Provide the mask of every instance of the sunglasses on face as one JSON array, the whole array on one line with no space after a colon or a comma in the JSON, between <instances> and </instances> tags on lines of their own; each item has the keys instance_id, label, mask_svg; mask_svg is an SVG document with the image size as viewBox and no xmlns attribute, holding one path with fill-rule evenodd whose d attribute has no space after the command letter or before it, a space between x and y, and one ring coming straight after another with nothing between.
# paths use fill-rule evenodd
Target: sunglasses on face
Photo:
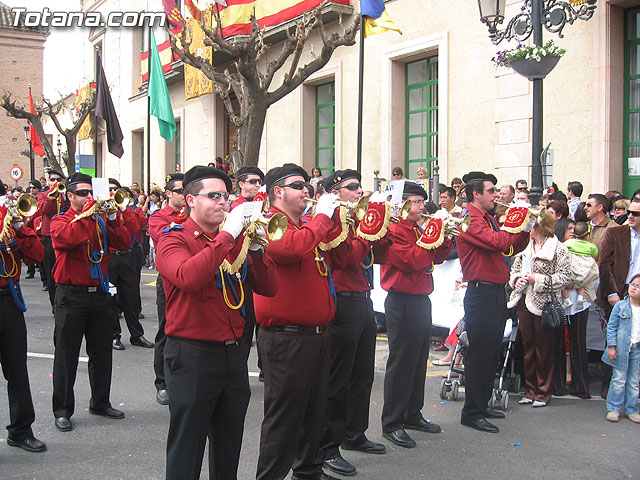
<instances>
[{"instance_id":1,"label":"sunglasses on face","mask_svg":"<svg viewBox=\"0 0 640 480\"><path fill-rule=\"evenodd\" d=\"M82 197L86 197L90 194L92 194L92 190L88 189L81 189L73 192L72 193L77 196Z\"/></svg>"},{"instance_id":2,"label":"sunglasses on face","mask_svg":"<svg viewBox=\"0 0 640 480\"><path fill-rule=\"evenodd\" d=\"M302 181L296 181L289 184L285 184L280 186L282 188L288 187L297 190L302 190L306 188L309 184L306 183Z\"/></svg>"},{"instance_id":3,"label":"sunglasses on face","mask_svg":"<svg viewBox=\"0 0 640 480\"><path fill-rule=\"evenodd\" d=\"M356 191L361 188L362 188L362 185L359 183L352 183L342 187L338 187L338 189L342 189L344 188L351 191Z\"/></svg>"},{"instance_id":4,"label":"sunglasses on face","mask_svg":"<svg viewBox=\"0 0 640 480\"><path fill-rule=\"evenodd\" d=\"M63 180L60 178L50 178L50 181L55 182L60 182Z\"/></svg>"},{"instance_id":5,"label":"sunglasses on face","mask_svg":"<svg viewBox=\"0 0 640 480\"><path fill-rule=\"evenodd\" d=\"M491 194L498 192L496 187L488 187L490 188L485 188L484 190Z\"/></svg>"},{"instance_id":6,"label":"sunglasses on face","mask_svg":"<svg viewBox=\"0 0 640 480\"><path fill-rule=\"evenodd\" d=\"M118 190L118 187L109 187L109 191L112 192L114 192Z\"/></svg>"},{"instance_id":7,"label":"sunglasses on face","mask_svg":"<svg viewBox=\"0 0 640 480\"><path fill-rule=\"evenodd\" d=\"M227 192L219 192L214 191L210 192L201 192L195 195L200 196L205 196L210 199L212 200L216 200L217 201L223 199L226 201L229 199L229 195L231 195Z\"/></svg>"},{"instance_id":8,"label":"sunglasses on face","mask_svg":"<svg viewBox=\"0 0 640 480\"><path fill-rule=\"evenodd\" d=\"M262 185L262 180L258 179L248 179L243 181L244 183L248 183L252 185Z\"/></svg>"},{"instance_id":9,"label":"sunglasses on face","mask_svg":"<svg viewBox=\"0 0 640 480\"><path fill-rule=\"evenodd\" d=\"M631 288L635 290L640 289L640 284L632 283L630 283L629 286L629 288Z\"/></svg>"},{"instance_id":10,"label":"sunglasses on face","mask_svg":"<svg viewBox=\"0 0 640 480\"><path fill-rule=\"evenodd\" d=\"M640 211L633 211L629 210L628 213L630 215L634 217L640 217Z\"/></svg>"},{"instance_id":11,"label":"sunglasses on face","mask_svg":"<svg viewBox=\"0 0 640 480\"><path fill-rule=\"evenodd\" d=\"M172 192L178 194L182 194L184 193L184 189L182 188L178 188L170 190Z\"/></svg>"}]
</instances>

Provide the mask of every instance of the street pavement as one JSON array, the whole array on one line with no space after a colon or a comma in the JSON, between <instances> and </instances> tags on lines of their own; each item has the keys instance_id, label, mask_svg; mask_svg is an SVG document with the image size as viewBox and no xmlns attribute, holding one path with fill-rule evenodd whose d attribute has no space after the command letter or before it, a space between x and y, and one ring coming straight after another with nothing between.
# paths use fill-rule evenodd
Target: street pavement
<instances>
[{"instance_id":1,"label":"street pavement","mask_svg":"<svg viewBox=\"0 0 640 480\"><path fill-rule=\"evenodd\" d=\"M459 422L464 393L455 402L439 399L440 375L446 368L429 365L423 416L442 426L441 434L410 433L417 443L416 449L402 449L386 441L386 455L370 455L344 451L343 456L357 466L359 480L374 480L438 478L474 479L505 478L532 479L640 479L640 427L623 416L618 424L607 423L605 403L598 395L599 381L593 381L592 400L582 400L572 397L553 398L548 407L539 409L518 405L519 396L512 395L506 419L494 421L502 430L497 434L481 433L462 426ZM33 428L36 437L48 444L46 453L31 453L6 445L6 434L0 440L0 479L164 479L165 452L169 413L167 407L156 403L152 363L153 350L130 345L126 324L122 319L124 351L114 351L111 404L127 413L124 420L111 420L88 414L89 393L86 354L83 344L75 387L76 403L72 432L62 433L55 429L51 405L54 323L47 297L38 278L26 280L23 273L22 288L27 305L28 363L36 416ZM263 415L263 384L258 381L255 347L249 359L250 382L252 395L245 423L245 432L238 477L243 480L255 478L261 423ZM371 440L382 441L380 419L383 397L384 367L388 350L385 338L379 338L377 344L376 373L370 408L370 427L367 433ZM155 299L155 271L143 270L142 288L145 336L152 341L157 330ZM7 425L9 416L5 379L0 381L0 419ZM206 454L201 478L208 478ZM432 360L443 356L440 352L431 353Z\"/></svg>"}]
</instances>

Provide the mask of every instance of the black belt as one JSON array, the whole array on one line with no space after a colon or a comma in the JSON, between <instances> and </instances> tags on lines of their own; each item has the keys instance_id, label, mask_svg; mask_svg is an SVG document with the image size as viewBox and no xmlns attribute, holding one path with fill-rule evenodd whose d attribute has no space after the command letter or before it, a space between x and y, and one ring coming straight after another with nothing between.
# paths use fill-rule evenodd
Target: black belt
<instances>
[{"instance_id":1,"label":"black belt","mask_svg":"<svg viewBox=\"0 0 640 480\"><path fill-rule=\"evenodd\" d=\"M117 256L126 254L132 252L132 249L127 249L129 250L111 251L110 253Z\"/></svg>"},{"instance_id":2,"label":"black belt","mask_svg":"<svg viewBox=\"0 0 640 480\"><path fill-rule=\"evenodd\" d=\"M63 289L67 289L73 292L80 293L95 293L102 292L101 286L80 286L64 284L57 284L55 288L62 287Z\"/></svg>"},{"instance_id":3,"label":"black belt","mask_svg":"<svg viewBox=\"0 0 640 480\"><path fill-rule=\"evenodd\" d=\"M301 334L319 334L324 332L326 328L326 325L316 326L304 326L287 325L283 326L260 326L261 330L280 332L292 333Z\"/></svg>"},{"instance_id":4,"label":"black belt","mask_svg":"<svg viewBox=\"0 0 640 480\"><path fill-rule=\"evenodd\" d=\"M167 336L181 342L189 343L195 345L199 345L206 346L215 345L226 346L239 345L239 339L222 341L204 340L190 339L190 338L171 336Z\"/></svg>"},{"instance_id":5,"label":"black belt","mask_svg":"<svg viewBox=\"0 0 640 480\"><path fill-rule=\"evenodd\" d=\"M473 286L478 287L482 285L491 286L500 286L504 287L504 284L495 283L491 282L480 281L474 280L470 280L472 281L468 281L468 284Z\"/></svg>"},{"instance_id":6,"label":"black belt","mask_svg":"<svg viewBox=\"0 0 640 480\"><path fill-rule=\"evenodd\" d=\"M0 288L0 297L11 295L11 291L10 288L6 287L4 288Z\"/></svg>"},{"instance_id":7,"label":"black belt","mask_svg":"<svg viewBox=\"0 0 640 480\"><path fill-rule=\"evenodd\" d=\"M366 290L368 291L360 292L338 292L336 295L338 296L347 297L362 298L366 298L364 299L370 298L370 291Z\"/></svg>"}]
</instances>

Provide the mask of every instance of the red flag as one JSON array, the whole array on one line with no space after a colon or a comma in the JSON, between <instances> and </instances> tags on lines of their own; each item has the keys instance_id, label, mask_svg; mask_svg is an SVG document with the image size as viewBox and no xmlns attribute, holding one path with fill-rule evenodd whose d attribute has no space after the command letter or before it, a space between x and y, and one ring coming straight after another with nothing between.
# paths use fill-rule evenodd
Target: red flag
<instances>
[{"instance_id":1,"label":"red flag","mask_svg":"<svg viewBox=\"0 0 640 480\"><path fill-rule=\"evenodd\" d=\"M198 9L198 7L194 4L192 0L184 0L184 3L187 7L193 18L198 21L201 21L202 17L202 11Z\"/></svg>"},{"instance_id":2,"label":"red flag","mask_svg":"<svg viewBox=\"0 0 640 480\"><path fill-rule=\"evenodd\" d=\"M182 23L184 20L179 9L176 4L175 0L162 0L163 6L168 20L170 24L174 27L182 27Z\"/></svg>"},{"instance_id":3,"label":"red flag","mask_svg":"<svg viewBox=\"0 0 640 480\"><path fill-rule=\"evenodd\" d=\"M34 127L29 122L30 138L31 144L32 146L32 150L40 156L45 157L46 155L38 135ZM29 88L29 92L30 112L31 113L35 114L36 112L33 101L32 97L31 88Z\"/></svg>"}]
</instances>

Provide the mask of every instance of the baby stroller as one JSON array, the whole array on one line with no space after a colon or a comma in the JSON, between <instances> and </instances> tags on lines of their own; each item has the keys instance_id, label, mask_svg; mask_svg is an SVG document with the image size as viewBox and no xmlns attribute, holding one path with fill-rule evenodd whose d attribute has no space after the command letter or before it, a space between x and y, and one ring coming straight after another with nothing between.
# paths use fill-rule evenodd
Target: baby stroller
<instances>
[{"instance_id":1,"label":"baby stroller","mask_svg":"<svg viewBox=\"0 0 640 480\"><path fill-rule=\"evenodd\" d=\"M449 366L448 376L441 381L440 398L444 400L448 399L452 401L456 400L458 396L459 387L464 384L464 366L461 362L458 366L455 363L459 353L463 358L468 346L468 339L466 331L464 331L464 319L462 319L458 325L456 334L458 339L453 355L453 358ZM458 378L452 376L454 372L458 374Z\"/></svg>"}]
</instances>

